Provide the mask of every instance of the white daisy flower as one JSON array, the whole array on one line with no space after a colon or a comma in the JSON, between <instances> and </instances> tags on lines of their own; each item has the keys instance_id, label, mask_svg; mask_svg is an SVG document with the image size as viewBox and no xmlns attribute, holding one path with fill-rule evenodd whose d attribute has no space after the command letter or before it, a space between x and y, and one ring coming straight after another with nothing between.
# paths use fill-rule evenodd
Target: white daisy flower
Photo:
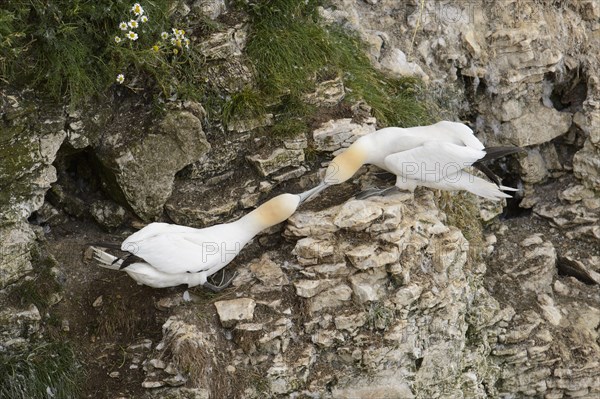
<instances>
[{"instance_id":1,"label":"white daisy flower","mask_svg":"<svg viewBox=\"0 0 600 399\"><path fill-rule=\"evenodd\" d=\"M140 21L143 23L149 22L148 21L148 17L145 15L141 17Z\"/></svg>"},{"instance_id":2,"label":"white daisy flower","mask_svg":"<svg viewBox=\"0 0 600 399\"><path fill-rule=\"evenodd\" d=\"M166 40L168 38L169 34L166 32L162 32L161 34L161 38L164 40Z\"/></svg>"},{"instance_id":3,"label":"white daisy flower","mask_svg":"<svg viewBox=\"0 0 600 399\"><path fill-rule=\"evenodd\" d=\"M128 23L129 27L131 27L133 29L137 28L139 25L137 21L135 20L130 20Z\"/></svg>"},{"instance_id":4,"label":"white daisy flower","mask_svg":"<svg viewBox=\"0 0 600 399\"><path fill-rule=\"evenodd\" d=\"M138 16L143 14L144 12L144 10L143 9L139 3L135 3L132 7L131 11L136 15Z\"/></svg>"},{"instance_id":5,"label":"white daisy flower","mask_svg":"<svg viewBox=\"0 0 600 399\"><path fill-rule=\"evenodd\" d=\"M121 84L124 82L124 78L125 79L123 74L118 74L116 79L117 83Z\"/></svg>"},{"instance_id":6,"label":"white daisy flower","mask_svg":"<svg viewBox=\"0 0 600 399\"><path fill-rule=\"evenodd\" d=\"M173 28L172 30L175 37L179 39L182 39L184 37L185 33L185 31L183 30Z\"/></svg>"},{"instance_id":7,"label":"white daisy flower","mask_svg":"<svg viewBox=\"0 0 600 399\"><path fill-rule=\"evenodd\" d=\"M138 38L138 34L132 31L129 31L127 34L127 38L133 41L137 40Z\"/></svg>"},{"instance_id":8,"label":"white daisy flower","mask_svg":"<svg viewBox=\"0 0 600 399\"><path fill-rule=\"evenodd\" d=\"M128 29L128 24L126 22L122 22L119 24L119 28L124 31Z\"/></svg>"},{"instance_id":9,"label":"white daisy flower","mask_svg":"<svg viewBox=\"0 0 600 399\"><path fill-rule=\"evenodd\" d=\"M185 47L189 49L190 40L189 38L185 38L184 40L185 44Z\"/></svg>"},{"instance_id":10,"label":"white daisy flower","mask_svg":"<svg viewBox=\"0 0 600 399\"><path fill-rule=\"evenodd\" d=\"M179 39L173 38L171 38L170 43L174 46L175 46L178 40Z\"/></svg>"},{"instance_id":11,"label":"white daisy flower","mask_svg":"<svg viewBox=\"0 0 600 399\"><path fill-rule=\"evenodd\" d=\"M115 42L116 43L120 43L122 41L121 37L117 36L114 38Z\"/></svg>"}]
</instances>

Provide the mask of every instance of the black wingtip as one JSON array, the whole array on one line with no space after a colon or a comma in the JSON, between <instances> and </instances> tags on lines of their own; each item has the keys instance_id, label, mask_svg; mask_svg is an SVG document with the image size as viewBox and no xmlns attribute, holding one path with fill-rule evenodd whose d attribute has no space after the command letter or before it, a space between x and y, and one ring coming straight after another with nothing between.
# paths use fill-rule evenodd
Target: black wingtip
<instances>
[{"instance_id":1,"label":"black wingtip","mask_svg":"<svg viewBox=\"0 0 600 399\"><path fill-rule=\"evenodd\" d=\"M471 165L480 171L499 187L501 184L500 178L490 169L479 161L476 161Z\"/></svg>"},{"instance_id":2,"label":"black wingtip","mask_svg":"<svg viewBox=\"0 0 600 399\"><path fill-rule=\"evenodd\" d=\"M491 147L483 149L487 153L483 158L479 159L479 162L483 162L492 160L503 157L509 155L521 152L527 152L524 148L519 147L505 146L499 146L497 147Z\"/></svg>"},{"instance_id":3,"label":"black wingtip","mask_svg":"<svg viewBox=\"0 0 600 399\"><path fill-rule=\"evenodd\" d=\"M141 258L134 255L130 255L125 258L120 266L119 270L121 270L131 265L132 264L140 262L145 262L144 259Z\"/></svg>"}]
</instances>

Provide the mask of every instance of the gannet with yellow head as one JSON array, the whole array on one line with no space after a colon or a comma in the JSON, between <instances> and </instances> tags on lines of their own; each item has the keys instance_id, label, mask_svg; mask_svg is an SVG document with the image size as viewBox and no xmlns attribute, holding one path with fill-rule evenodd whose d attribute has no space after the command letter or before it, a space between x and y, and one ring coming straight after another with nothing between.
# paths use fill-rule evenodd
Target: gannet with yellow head
<instances>
[{"instance_id":1,"label":"gannet with yellow head","mask_svg":"<svg viewBox=\"0 0 600 399\"><path fill-rule=\"evenodd\" d=\"M396 184L398 188L414 191L417 186L421 186L445 190L465 190L485 198L496 200L511 197L502 191L516 191L516 189L492 183L468 173L463 169L472 165L481 168L488 177L494 176L479 161L487 160L517 152L522 150L514 147L498 147L487 149L475 136L469 127L461 123L446 121L442 121L432 125L409 128L388 127L359 138L346 150L335 157L327 168L323 184L332 185L344 182L352 177L363 164L373 164L396 175Z\"/></svg>"},{"instance_id":2,"label":"gannet with yellow head","mask_svg":"<svg viewBox=\"0 0 600 399\"><path fill-rule=\"evenodd\" d=\"M201 285L215 291L220 291L229 284L231 280L220 286L209 283L207 278L223 268L235 258L246 244L260 232L289 218L303 202L327 186L320 185L312 189L299 194L282 194L271 199L236 221L200 229L168 223L152 223L126 238L121 245L120 250L128 253L127 257L119 258L104 251L96 246L92 246L94 259L103 267L116 270L122 270L140 284L156 288L171 287L186 284L190 287Z\"/></svg>"}]
</instances>

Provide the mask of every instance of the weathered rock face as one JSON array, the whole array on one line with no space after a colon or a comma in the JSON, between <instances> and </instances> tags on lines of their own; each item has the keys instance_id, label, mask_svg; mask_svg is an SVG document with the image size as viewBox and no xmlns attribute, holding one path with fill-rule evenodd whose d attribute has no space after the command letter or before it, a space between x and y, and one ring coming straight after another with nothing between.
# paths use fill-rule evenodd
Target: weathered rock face
<instances>
[{"instance_id":1,"label":"weathered rock face","mask_svg":"<svg viewBox=\"0 0 600 399\"><path fill-rule=\"evenodd\" d=\"M572 119L570 114L557 111L552 108L548 108L540 104L535 104L528 109L526 114L502 124L501 129L501 136L510 143L516 146L523 147L545 143L557 137L566 133L571 125Z\"/></svg>"},{"instance_id":2,"label":"weathered rock face","mask_svg":"<svg viewBox=\"0 0 600 399\"><path fill-rule=\"evenodd\" d=\"M43 202L45 192L56 179L56 172L52 164L62 143L66 139L65 124L65 116L61 109L44 109L34 102L17 96L6 95L0 98L0 112L3 116L1 128L0 157L2 164L0 171L0 202L3 208L0 214L0 219L3 223L20 221L39 208Z\"/></svg>"},{"instance_id":3,"label":"weathered rock face","mask_svg":"<svg viewBox=\"0 0 600 399\"><path fill-rule=\"evenodd\" d=\"M27 308L16 309L11 307L0 310L0 348L3 352L9 350L13 350L21 346L25 346L29 343L28 339L35 337L41 332L41 316L39 311L35 305L31 305Z\"/></svg>"},{"instance_id":4,"label":"weathered rock face","mask_svg":"<svg viewBox=\"0 0 600 399\"><path fill-rule=\"evenodd\" d=\"M553 397L594 397L600 393L599 375L600 367L593 359L598 357L600 350L597 340L597 323L600 319L600 311L597 285L587 285L573 277L560 277L556 275L556 243L558 251L565 253L566 249L561 241L562 233L551 230L547 233L526 237L519 244L520 234L526 234L532 225L519 227L517 223L510 223L511 233L512 239L500 239L496 250L488 260L490 273L485 284L503 306L513 309L517 312L498 336L489 359L491 363L502 366L493 396L513 395ZM558 270L563 270L565 274L576 275L558 265Z\"/></svg>"},{"instance_id":5,"label":"weathered rock face","mask_svg":"<svg viewBox=\"0 0 600 399\"><path fill-rule=\"evenodd\" d=\"M210 150L210 145L207 141L199 118L187 111L170 112L148 133L144 132L144 127L127 125L124 131L114 131L112 135L104 138L101 148L98 153L102 163L113 172L116 183L134 212L144 220L153 220L162 214L163 207L171 194L176 173L187 165L196 161ZM140 140L130 140L137 135Z\"/></svg>"},{"instance_id":6,"label":"weathered rock face","mask_svg":"<svg viewBox=\"0 0 600 399\"><path fill-rule=\"evenodd\" d=\"M358 2L339 0L332 3L334 7L323 9L321 13L327 21L340 23L358 32L369 44L374 64L404 75L427 75L432 83L431 92L441 83L440 92L451 92L439 97L445 108L459 106L460 100L448 96L461 95L451 84L463 86L475 118L473 122L476 132L488 146L512 144L538 150L537 146L554 146L550 141L569 132L571 127L579 128L588 141L573 160L560 159L561 166L573 169L589 188L600 188L599 139L600 86L598 80L600 60L598 54L600 40L598 36L597 6L594 1L562 6L549 12L546 2L523 2L513 1L493 2L442 3L435 1L402 3L389 0ZM522 165L524 173L545 179L538 167L529 163ZM540 155L546 165L556 163L553 154L557 151L543 151L539 148ZM390 66L390 60L395 60L394 66Z\"/></svg>"},{"instance_id":7,"label":"weathered rock face","mask_svg":"<svg viewBox=\"0 0 600 399\"><path fill-rule=\"evenodd\" d=\"M428 83L433 102L441 103L451 120L468 114L479 137L488 145L515 145L528 147L507 169L518 171L526 193L521 205L532 209L533 217L497 223L492 220L502 211L500 204L479 201L480 218L489 223L492 232L475 249L457 228L450 226L428 190L363 201L351 200L317 211L300 211L285 224L285 244L263 235L245 253L262 255L228 266L237 270L234 288L213 299L168 294L154 305L164 313L163 340L155 347L150 341L127 349L131 370L143 369L148 398L177 398L306 396L327 398L594 397L600 396L598 329L600 322L600 198L600 91L599 87L600 9L596 1L565 2L543 1L461 2L373 0L362 1L336 0L320 12L328 23L338 22L360 34L375 65L390 74L419 76ZM52 164L61 145L91 152L101 160L104 188L146 220L159 218L164 208L173 222L199 227L234 219L270 195L281 182L301 177L299 186L311 186L318 178L304 150L337 153L377 127L367 105L352 105L354 117L327 121L308 134L281 141L255 134L257 128L274 124L276 115L229 121L207 120L200 104L169 102L166 116L155 117L126 112L107 119L107 110L89 112L42 109L20 97L0 94L0 288L17 281L32 270L31 251L40 232L25 221L35 210L44 221L61 219L61 211L81 220L89 204L91 218L110 231L128 220L126 209L109 200L72 198L57 184L49 194L63 200L56 209L42 200L57 176ZM249 27L245 23L210 32L195 44L207 60L206 77L226 97L252 85L255 79L244 53ZM34 306L9 306L0 311L0 351L27 346L27 337L40 337L45 316ZM304 100L320 107L332 107L345 98L347 88L340 78L320 83ZM180 3L181 13L223 21L228 1L197 0ZM475 210L462 218L478 218Z\"/></svg>"},{"instance_id":8,"label":"weathered rock face","mask_svg":"<svg viewBox=\"0 0 600 399\"><path fill-rule=\"evenodd\" d=\"M328 151L333 152L350 146L355 141L363 135L376 131L376 122L375 118L370 118L361 124L353 122L351 118L344 118L346 119L334 120L326 122L313 132L313 136L317 149L323 151Z\"/></svg>"},{"instance_id":9,"label":"weathered rock face","mask_svg":"<svg viewBox=\"0 0 600 399\"><path fill-rule=\"evenodd\" d=\"M60 147L67 135L65 131L65 117L62 108L43 108L33 101L14 95L4 95L0 96L0 269L0 288L17 280L32 269L30 252L36 236L29 223L24 222L31 214L42 206L45 193L56 180L56 171L52 164Z\"/></svg>"},{"instance_id":10,"label":"weathered rock face","mask_svg":"<svg viewBox=\"0 0 600 399\"><path fill-rule=\"evenodd\" d=\"M291 218L284 234L297 241L294 249L295 257L282 260L280 254L271 253L239 269L235 283L238 292L245 292L239 299L219 301L214 304L222 325L230 331L232 356L222 367L236 369L250 366L257 372L261 369L270 395L321 394L327 384L333 387L332 398L361 397L367 388L383 397L410 397L443 392L453 396L466 381L471 381L469 369L457 365L470 362L465 352L468 313L485 268L468 259L469 245L460 232L443 224L444 216L434 205L432 192L424 192L414 198L408 194L362 201L351 201L317 212L300 212ZM370 372L369 384L357 377L357 365ZM241 397L258 397L259 393L250 386ZM176 357L184 355L171 340ZM197 332L206 339L211 336L196 326ZM356 247L358 237L370 247ZM306 314L290 311L299 307L305 308ZM497 316L488 326L499 322L503 316ZM332 362L338 365L335 369L328 367ZM282 290L288 294L271 295ZM184 339L197 340L185 334Z\"/></svg>"},{"instance_id":11,"label":"weathered rock face","mask_svg":"<svg viewBox=\"0 0 600 399\"><path fill-rule=\"evenodd\" d=\"M238 397L248 398L303 395L330 398L366 397L415 398L448 397L500 397L512 395L554 397L582 396L591 398L600 393L600 367L593 359L600 355L597 326L600 321L600 293L597 285L587 285L599 276L600 256L585 258L562 240L564 231L546 227L544 219L515 219L508 226L498 225L486 239L486 266L458 229L445 225L446 216L436 207L432 192L419 189L415 195L402 194L362 201L352 200L318 211L300 211L289 219L284 234L295 243L291 258L283 252L269 252L239 267L234 285L237 299L218 300L211 312L219 318L226 344L212 330L216 327L196 322L184 308L179 313L190 332L173 341L172 333L166 333L163 345L172 345L174 358L189 356L189 347L177 348L187 341L206 341L199 353L217 346L233 354L223 362L212 361L213 373L233 372L262 375L259 391L255 384L245 385ZM576 203L592 195L584 187L574 186L560 196ZM587 268L590 282L579 281ZM557 269L574 277L558 276ZM570 270L563 267L569 258ZM576 268L576 259L584 259Z\"/></svg>"},{"instance_id":12,"label":"weathered rock face","mask_svg":"<svg viewBox=\"0 0 600 399\"><path fill-rule=\"evenodd\" d=\"M225 0L198 0L193 3L192 8L198 10L202 14L207 16L211 19L215 19L223 13L226 9Z\"/></svg>"},{"instance_id":13,"label":"weathered rock face","mask_svg":"<svg viewBox=\"0 0 600 399\"><path fill-rule=\"evenodd\" d=\"M304 160L304 151L301 149L293 149L277 148L265 157L258 155L248 157L248 159L256 168L261 175L265 177L279 170L289 166L299 166Z\"/></svg>"},{"instance_id":14,"label":"weathered rock face","mask_svg":"<svg viewBox=\"0 0 600 399\"><path fill-rule=\"evenodd\" d=\"M16 281L32 270L31 257L31 250L33 249L35 238L35 234L28 224L23 222L0 227L0 256L0 287L4 287L8 284Z\"/></svg>"}]
</instances>

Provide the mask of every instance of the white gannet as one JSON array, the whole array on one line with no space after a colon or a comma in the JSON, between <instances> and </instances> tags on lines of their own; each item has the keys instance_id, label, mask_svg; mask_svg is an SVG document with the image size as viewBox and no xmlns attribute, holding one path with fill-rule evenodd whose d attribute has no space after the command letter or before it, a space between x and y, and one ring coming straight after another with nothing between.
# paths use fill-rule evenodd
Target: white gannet
<instances>
[{"instance_id":1,"label":"white gannet","mask_svg":"<svg viewBox=\"0 0 600 399\"><path fill-rule=\"evenodd\" d=\"M139 283L156 288L171 287L186 283L189 287L201 285L215 291L220 291L230 283L231 279L219 287L208 282L207 278L223 268L233 260L247 243L259 232L286 220L294 213L300 204L327 186L321 185L299 194L282 194L269 200L251 212L236 221L200 229L165 223L152 223L126 238L119 249L129 254L120 259L98 248L101 246L111 248L111 244L92 246L94 259L103 267L115 270L122 270Z\"/></svg>"},{"instance_id":2,"label":"white gannet","mask_svg":"<svg viewBox=\"0 0 600 399\"><path fill-rule=\"evenodd\" d=\"M492 159L522 150L516 147L498 147L486 149L482 143L476 138L469 127L461 123L446 121L442 121L432 125L407 128L387 127L359 138L346 150L335 157L328 167L322 184L327 185L339 184L351 178L363 164L373 164L396 175L396 187L411 191L420 186L451 191L458 190L465 190L485 198L496 200L511 197L502 191L516 191L516 189L492 183L468 173L462 169L472 165L480 169L497 183L489 169L478 162Z\"/></svg>"}]
</instances>

